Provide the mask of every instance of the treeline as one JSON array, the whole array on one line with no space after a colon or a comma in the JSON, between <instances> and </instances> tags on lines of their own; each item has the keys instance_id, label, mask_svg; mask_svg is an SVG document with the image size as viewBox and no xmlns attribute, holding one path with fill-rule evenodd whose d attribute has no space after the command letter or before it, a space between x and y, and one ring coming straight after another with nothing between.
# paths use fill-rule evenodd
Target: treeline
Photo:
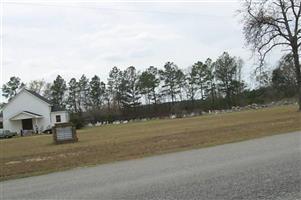
<instances>
[{"instance_id":1,"label":"treeline","mask_svg":"<svg viewBox=\"0 0 301 200\"><path fill-rule=\"evenodd\" d=\"M225 51L218 59L214 61L209 58L203 62L200 61L195 63L190 67L182 70L173 62L167 62L162 69L152 66L143 71L138 71L133 65L123 70L113 66L106 83L101 81L99 76L95 75L90 79L83 74L80 79L72 78L67 83L59 74L53 83L47 83L42 80L34 80L27 84L22 83L18 77L11 77L10 81L3 86L2 91L4 96L9 99L15 95L18 89L25 86L51 100L54 106L67 109L72 113L72 121L81 126L85 123L103 121L126 120L140 118L146 118L167 116L171 114L180 115L187 113L219 109L224 109L252 103L263 103L267 101L288 97L292 97L296 95L296 83L291 62L290 56L286 56L282 58L277 68L270 73L261 74L259 78L261 85L258 89L252 90L247 89L246 84L241 78L243 63L241 59L230 55Z\"/></svg>"}]
</instances>

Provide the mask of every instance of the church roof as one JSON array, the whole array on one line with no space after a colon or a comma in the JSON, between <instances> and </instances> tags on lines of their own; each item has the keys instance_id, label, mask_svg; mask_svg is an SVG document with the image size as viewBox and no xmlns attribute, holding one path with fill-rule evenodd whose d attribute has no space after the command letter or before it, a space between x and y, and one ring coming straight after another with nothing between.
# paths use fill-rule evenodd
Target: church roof
<instances>
[{"instance_id":1,"label":"church roof","mask_svg":"<svg viewBox=\"0 0 301 200\"><path fill-rule=\"evenodd\" d=\"M16 96L23 91L25 91L38 98L44 102L50 105L51 107L51 112L60 111L66 111L66 109L62 108L63 107L53 105L51 101L43 96L39 94L38 93L28 89L24 88L14 97L5 105L4 106L3 108L7 106L6 105L10 103Z\"/></svg>"},{"instance_id":2,"label":"church roof","mask_svg":"<svg viewBox=\"0 0 301 200\"><path fill-rule=\"evenodd\" d=\"M10 118L10 120L19 120L28 119L39 118L43 118L43 116L42 115L27 111L23 111Z\"/></svg>"},{"instance_id":3,"label":"church roof","mask_svg":"<svg viewBox=\"0 0 301 200\"><path fill-rule=\"evenodd\" d=\"M49 104L52 104L51 101L39 94L33 91L26 89L25 88L26 91L37 97L43 101Z\"/></svg>"}]
</instances>

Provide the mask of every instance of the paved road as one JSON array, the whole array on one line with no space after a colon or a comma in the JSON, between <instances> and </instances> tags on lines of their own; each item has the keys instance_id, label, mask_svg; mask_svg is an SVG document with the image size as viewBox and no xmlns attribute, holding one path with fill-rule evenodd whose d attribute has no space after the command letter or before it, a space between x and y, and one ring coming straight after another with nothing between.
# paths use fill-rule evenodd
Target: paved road
<instances>
[{"instance_id":1,"label":"paved road","mask_svg":"<svg viewBox=\"0 0 301 200\"><path fill-rule=\"evenodd\" d=\"M286 134L208 148L177 153L168 154L135 160L102 165L94 167L80 168L68 171L21 179L1 182L1 199L127 199L209 199L215 200L224 199L248 199L253 200L257 199L290 200L301 199L301 132Z\"/></svg>"}]
</instances>

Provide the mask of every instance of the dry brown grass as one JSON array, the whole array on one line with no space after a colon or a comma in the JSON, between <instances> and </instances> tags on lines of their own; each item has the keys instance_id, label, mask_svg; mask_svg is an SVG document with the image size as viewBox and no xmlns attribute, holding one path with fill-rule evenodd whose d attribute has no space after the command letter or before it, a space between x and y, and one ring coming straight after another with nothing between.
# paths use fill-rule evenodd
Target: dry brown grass
<instances>
[{"instance_id":1,"label":"dry brown grass","mask_svg":"<svg viewBox=\"0 0 301 200\"><path fill-rule=\"evenodd\" d=\"M120 160L132 159L151 155L209 146L233 142L287 132L301 130L301 113L297 111L297 106L283 106L280 107L257 110L189 118L168 120L157 120L117 125L109 125L101 127L89 128L78 131L79 142L72 144L56 145L52 144L52 135L46 135L27 137L23 137L0 141L1 148L0 161L0 180L50 172L81 166L92 165Z\"/></svg>"}]
</instances>

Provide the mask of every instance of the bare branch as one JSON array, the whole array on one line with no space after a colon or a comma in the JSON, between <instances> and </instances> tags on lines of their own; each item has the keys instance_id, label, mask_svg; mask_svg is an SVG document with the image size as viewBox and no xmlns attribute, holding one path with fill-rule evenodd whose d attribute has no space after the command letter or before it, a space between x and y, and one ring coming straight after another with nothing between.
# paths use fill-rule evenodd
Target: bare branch
<instances>
[{"instance_id":1,"label":"bare branch","mask_svg":"<svg viewBox=\"0 0 301 200\"><path fill-rule=\"evenodd\" d=\"M295 36L297 36L299 32L300 29L298 30L299 21L301 13L301 8L300 6L297 15L296 14L295 28ZM301 6L301 0L300 2L300 5Z\"/></svg>"},{"instance_id":2,"label":"bare branch","mask_svg":"<svg viewBox=\"0 0 301 200\"><path fill-rule=\"evenodd\" d=\"M276 35L270 37L267 42L266 42L259 46L258 50L260 51L268 45L275 39L280 36L280 34L276 34Z\"/></svg>"},{"instance_id":3,"label":"bare branch","mask_svg":"<svg viewBox=\"0 0 301 200\"><path fill-rule=\"evenodd\" d=\"M294 14L295 18L299 17L298 16L297 12L295 10L295 5L294 0L290 0L291 4L292 5L288 7L291 8Z\"/></svg>"},{"instance_id":4,"label":"bare branch","mask_svg":"<svg viewBox=\"0 0 301 200\"><path fill-rule=\"evenodd\" d=\"M281 0L280 3L281 6L280 6L284 20L285 21L286 31L288 32L288 36L291 41L292 38L293 37L291 32L289 23L287 17L287 13L285 11L285 6L283 2Z\"/></svg>"}]
</instances>

